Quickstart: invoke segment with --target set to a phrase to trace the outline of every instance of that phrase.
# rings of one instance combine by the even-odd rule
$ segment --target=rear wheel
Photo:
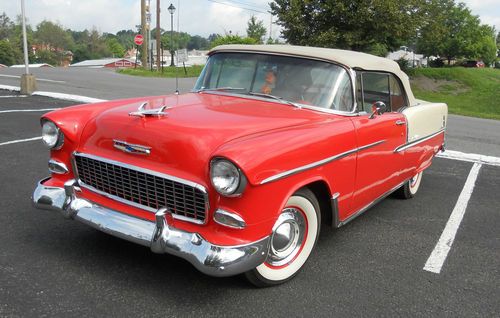
[[[321,217],[318,201],[313,193],[307,189],[301,189],[292,195],[288,200],[285,207],[281,212],[273,228],[268,256],[265,262],[249,272],[245,273],[246,278],[252,283],[259,287],[263,287],[275,285],[283,283],[294,277],[301,269],[309,257],[316,243],[320,231]]]
[[[421,181],[423,172],[419,172],[413,177],[409,180],[405,182],[403,186],[397,190],[397,192],[398,196],[404,199],[409,199],[414,197],[418,191]]]

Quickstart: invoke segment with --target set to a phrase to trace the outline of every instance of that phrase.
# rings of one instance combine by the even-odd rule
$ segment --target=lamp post
[[[173,15],[175,11],[176,8],[172,5],[172,2],[168,8],[168,10],[171,16],[171,34],[170,45],[171,61],[171,65],[169,66],[175,66],[174,62],[174,58],[173,39]]]
[[[25,1],[21,0],[22,22],[23,46],[24,59],[25,67],[25,74],[22,74],[21,79],[21,85],[20,90],[21,94],[31,95],[37,88],[35,76],[29,73],[28,47],[27,40],[26,29],[25,6]]]

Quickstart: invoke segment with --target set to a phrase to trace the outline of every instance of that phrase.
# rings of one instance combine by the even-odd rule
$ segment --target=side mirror
[[[375,116],[376,115],[380,115],[386,111],[387,109],[387,107],[385,103],[381,101],[378,101],[372,104],[372,112],[370,116],[369,115],[369,119],[373,119]]]

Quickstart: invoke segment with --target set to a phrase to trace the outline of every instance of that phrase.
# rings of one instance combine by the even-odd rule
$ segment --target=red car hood
[[[86,125],[81,137],[78,151],[96,155],[170,174],[204,184],[208,171],[208,164],[213,154],[220,146],[229,141],[247,136],[291,126],[302,125],[327,119],[324,115],[308,110],[299,109],[289,105],[274,102],[205,93],[191,93],[186,95],[158,97],[143,100],[148,102],[146,109],[168,106],[167,115],[162,117],[143,117],[129,116],[130,112],[136,111],[142,102],[128,102],[101,112]],[[119,140],[152,148],[150,155],[129,154],[115,148],[113,140]]]

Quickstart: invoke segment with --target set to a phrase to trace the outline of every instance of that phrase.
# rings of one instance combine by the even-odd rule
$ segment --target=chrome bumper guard
[[[185,259],[191,263],[199,270],[208,275],[221,277],[236,275],[251,270],[264,262],[268,253],[269,237],[246,245],[232,246],[219,246],[210,243],[197,233],[192,233],[177,229],[169,225],[165,216],[169,213],[167,209],[162,208],[156,212],[156,222],[141,219],[106,208],[82,198],[77,198],[76,193],[81,191],[74,179],[65,183],[64,188],[42,185],[48,178],[39,182],[33,194],[32,201],[33,205],[39,209],[60,211],[67,219],[74,219],[109,234],[150,248],[153,253],[166,253],[178,256]]]

